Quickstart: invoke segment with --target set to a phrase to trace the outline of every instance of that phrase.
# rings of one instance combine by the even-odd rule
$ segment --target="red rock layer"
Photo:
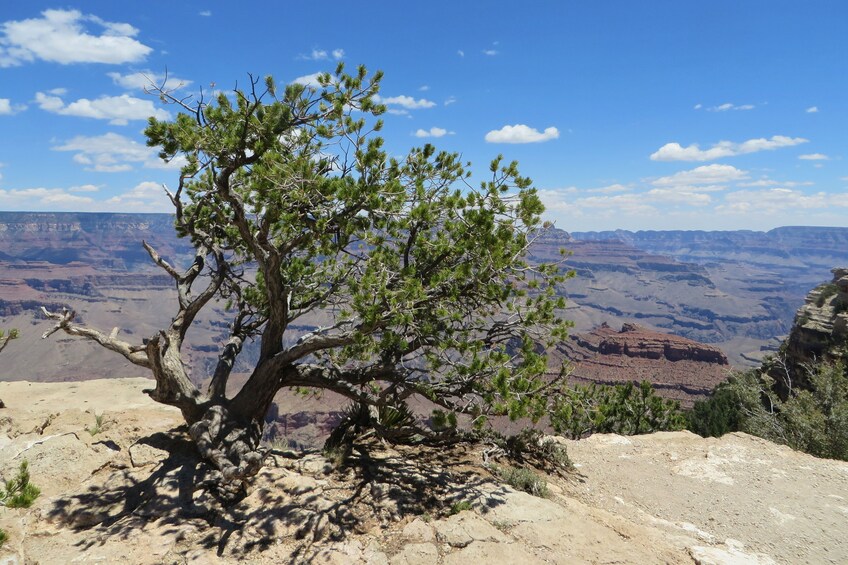
[[[726,356],[717,348],[674,335],[659,333],[634,324],[627,323],[618,331],[604,324],[587,333],[573,335],[558,347],[554,355],[558,360],[569,362],[573,369],[569,378],[571,383],[582,384],[594,383],[613,384],[646,380],[651,382],[659,395],[680,401],[683,406],[690,406],[697,400],[705,398],[718,383],[725,379],[730,368]]]

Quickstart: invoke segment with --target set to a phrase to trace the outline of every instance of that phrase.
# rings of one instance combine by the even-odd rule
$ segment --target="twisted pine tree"
[[[179,303],[170,325],[137,345],[73,322],[73,312],[45,313],[58,322],[44,337],[58,330],[92,340],[153,372],[157,387],[147,392],[154,400],[180,408],[198,449],[222,483],[240,483],[257,472],[263,459],[260,444],[263,421],[277,392],[286,387],[335,391],[356,403],[367,424],[393,441],[411,437],[409,433],[390,436],[398,426],[380,426],[381,417],[416,429],[419,438],[432,435],[408,416],[407,400],[415,394],[427,399],[449,418],[462,412],[480,420],[491,414],[539,417],[545,412],[553,381],[547,377],[543,347],[564,336],[567,324],[555,313],[563,305],[554,290],[561,278],[557,264],[529,265],[522,259],[532,241],[544,230],[538,216],[544,209],[529,179],[520,176],[515,163],[504,165],[499,157],[490,165],[491,178],[474,189],[458,155],[437,151],[430,145],[414,149],[403,159],[390,158],[383,149],[378,116],[386,109],[377,102],[380,73],[369,77],[364,68],[349,76],[340,65],[334,74],[321,75],[318,88],[291,84],[280,93],[270,77],[209,101],[178,100],[162,88],[155,89],[161,98],[181,108],[175,121],[149,120],[148,145],[159,147],[162,159],[185,158],[178,185],[168,194],[174,207],[176,231],[194,244],[194,262],[184,271],[164,259],[148,243],[143,244],[153,261],[174,279]],[[206,391],[191,383],[181,359],[181,347],[198,313],[215,301],[225,301],[233,318]],[[228,378],[246,340],[259,340],[259,354],[252,372],[237,394],[226,396]],[[328,325],[291,339],[293,325],[319,310],[332,317]]]

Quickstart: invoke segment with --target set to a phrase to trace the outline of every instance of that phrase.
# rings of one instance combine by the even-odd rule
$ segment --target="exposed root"
[[[223,405],[215,405],[208,409],[200,420],[189,427],[189,434],[195,442],[203,460],[213,467],[204,482],[206,486],[210,487],[228,499],[234,499],[244,492],[245,483],[259,472],[264,458],[264,452],[260,446],[261,434],[261,427],[256,424],[239,421]]]

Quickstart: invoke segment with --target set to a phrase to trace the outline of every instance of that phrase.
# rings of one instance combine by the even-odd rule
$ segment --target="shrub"
[[[504,466],[492,465],[490,467],[493,473],[500,478],[500,480],[514,488],[542,498],[547,497],[549,493],[546,480],[529,469],[523,467],[519,468],[510,466]]]
[[[649,382],[644,381],[638,385],[631,383],[611,386],[601,385],[577,386],[571,389],[566,389],[560,397],[555,400],[550,422],[557,433],[574,439],[578,439],[596,433],[615,433],[623,435],[632,435],[684,429],[686,425],[686,418],[680,410],[678,402],[663,399],[657,395]]]
[[[19,334],[18,330],[13,328],[7,331],[0,329],[0,352],[7,346],[10,341],[18,338]]]
[[[468,501],[463,500],[455,503],[450,507],[449,515],[453,516],[463,511],[472,510],[472,504]]]
[[[740,429],[743,417],[738,391],[733,388],[729,382],[719,384],[713,391],[711,396],[706,400],[696,401],[692,410],[689,415],[688,429],[693,432],[704,437],[719,437],[723,435]]]
[[[481,430],[474,432],[476,439],[484,443],[488,443],[491,447],[484,450],[484,461],[488,464],[490,459],[497,460],[502,457],[522,465],[526,464],[547,472],[562,472],[571,470],[573,466],[565,447],[552,438],[546,438],[543,432],[534,428],[526,428],[517,434],[511,436],[507,436],[490,429]]]
[[[4,488],[0,493],[0,504],[10,508],[29,508],[35,500],[40,495],[40,489],[30,482],[30,476],[28,468],[28,462],[24,460],[21,463],[17,475],[10,480],[5,482]]]
[[[95,422],[94,426],[87,428],[87,430],[92,437],[98,434],[103,431],[104,416],[101,412],[101,414],[94,414]]]
[[[793,389],[784,402],[774,391],[774,380],[765,373],[755,370],[735,374],[717,387],[709,400],[697,403],[690,419],[690,430],[705,436],[717,436],[732,431],[743,431],[817,456],[848,460],[848,373],[843,362],[833,364],[823,363],[808,369],[809,390]]]
[[[0,548],[3,548],[2,547],[8,539],[8,535],[4,530],[0,529]]]
[[[816,305],[820,308],[824,306],[825,302],[831,297],[838,293],[838,288],[836,284],[832,283],[828,283],[820,287],[819,295],[816,301]]]

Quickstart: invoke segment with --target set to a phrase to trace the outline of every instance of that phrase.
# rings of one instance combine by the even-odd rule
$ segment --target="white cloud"
[[[124,210],[129,209],[140,211],[161,212],[169,212],[173,210],[173,206],[166,194],[162,185],[154,182],[146,181],[140,183],[130,190],[117,196],[105,200],[100,206],[110,209]]]
[[[482,51],[482,53],[488,56],[495,56],[499,54],[499,51],[498,51],[494,49],[487,49]]]
[[[697,103],[693,108],[693,109],[698,110],[702,108],[703,107],[701,103]]]
[[[84,184],[86,185],[73,186],[68,189],[69,192],[98,192],[100,188],[99,186],[90,184]]]
[[[808,140],[800,137],[795,138],[775,135],[770,138],[761,138],[751,139],[741,143],[736,143],[728,141],[721,141],[709,148],[702,150],[697,143],[684,147],[675,142],[667,143],[650,156],[651,161],[708,161],[721,158],[792,146],[808,142]]]
[[[824,160],[828,160],[830,159],[827,155],[819,153],[814,153],[810,154],[805,154],[799,155],[798,159],[805,160],[812,160],[817,161]]]
[[[606,186],[597,188],[587,189],[586,192],[591,193],[609,194],[625,192],[629,192],[631,189],[630,187],[620,184],[616,183],[611,185]]]
[[[666,204],[677,204],[687,206],[696,206],[694,207],[706,206],[712,202],[712,197],[701,192],[685,191],[677,189],[656,188],[648,191],[641,196],[645,198],[650,202]]]
[[[329,58],[327,51],[323,50],[313,49],[309,55],[299,55],[298,58],[308,60],[328,60]]]
[[[423,85],[417,89],[420,90],[418,91],[425,92],[430,90],[430,86],[426,85]]]
[[[30,203],[40,206],[45,206],[54,208],[67,209],[68,206],[79,205],[88,205],[92,203],[93,199],[89,197],[72,194],[65,190],[56,188],[52,189],[40,187],[38,188],[31,188],[4,190],[0,189],[0,196],[9,208],[18,208],[22,205],[26,207]]]
[[[326,61],[331,59],[339,60],[345,57],[345,53],[343,49],[337,48],[328,53],[328,51],[321,49],[312,49],[308,55],[301,54],[297,56],[297,59],[303,60],[322,61]]]
[[[412,97],[404,95],[384,98],[378,95],[374,97],[376,102],[384,104],[388,106],[393,105],[399,106],[407,110],[424,109],[434,107],[437,103],[423,98],[417,100]]]
[[[444,102],[444,106],[448,106],[455,103],[457,101],[456,97],[452,96],[449,96]]]
[[[848,207],[848,199],[844,198],[844,195],[821,192],[810,194],[800,191],[781,187],[761,190],[742,190],[730,193],[725,196],[725,204],[718,206],[716,211],[734,214],[747,214],[751,213],[764,214],[779,214],[783,212],[795,212],[799,210],[813,210],[818,209],[825,210],[833,206]]]
[[[108,22],[92,15],[84,15],[76,10],[44,10],[41,17],[17,21],[6,21],[0,25],[0,67],[18,66],[38,60],[62,64],[85,63],[117,64],[141,61],[151,52],[151,48],[134,39],[139,30],[128,24]],[[93,35],[84,29],[87,22],[103,28],[100,35]]]
[[[63,151],[74,152],[73,158],[74,162],[83,165],[86,170],[97,172],[122,172],[132,170],[135,164],[142,164],[145,168],[162,169],[171,169],[178,168],[186,163],[183,159],[175,159],[166,164],[158,157],[156,148],[148,147],[126,137],[115,133],[108,133],[103,135],[90,137],[82,136],[75,137],[61,145],[52,148],[56,151]]]
[[[464,51],[462,50],[458,50],[457,53],[460,57],[464,57],[465,55]]]
[[[26,105],[13,105],[10,99],[0,98],[0,115],[13,115],[22,111],[26,110]]]
[[[427,137],[439,138],[444,136],[448,134],[448,133],[452,134],[455,132],[449,132],[445,129],[437,127],[433,127],[428,130],[419,129],[414,133],[415,137],[422,138],[429,138]]]
[[[161,120],[169,119],[170,115],[167,111],[155,107],[152,101],[136,98],[125,94],[113,97],[104,96],[94,100],[83,98],[66,105],[60,97],[38,92],[35,97],[36,102],[42,110],[61,115],[92,118],[109,120],[110,124],[117,125],[125,125],[131,120],[145,120],[151,116]]]
[[[291,82],[295,84],[300,84],[308,87],[321,88],[321,86],[318,81],[318,78],[325,73],[320,72],[316,72],[311,74],[298,77]]]
[[[819,111],[818,107],[816,106],[811,106],[804,111],[807,113],[818,113]]]
[[[713,215],[706,212],[712,210],[721,197],[703,191],[702,185],[688,190],[678,186],[664,186],[641,190],[631,186],[615,184],[605,187],[581,191],[573,187],[558,189],[539,189],[538,194],[546,208],[545,218],[556,222],[561,228],[574,230],[623,229],[645,229],[645,226],[665,226],[671,224],[674,228],[656,227],[658,229],[692,229],[696,222],[705,219],[714,220]]]
[[[142,90],[154,87],[161,87],[167,91],[175,90],[186,87],[192,84],[192,81],[161,73],[156,73],[148,70],[123,75],[117,72],[106,73],[113,81],[117,85],[130,90],[138,89]]]
[[[651,183],[655,186],[675,186],[698,185],[719,185],[722,183],[732,182],[748,178],[748,173],[730,165],[712,164],[700,166],[690,170],[680,171],[672,175],[658,178]]]
[[[485,137],[485,141],[491,143],[504,143],[517,144],[543,142],[559,138],[559,133],[557,127],[548,127],[542,132],[522,124],[507,125],[498,130],[493,130],[487,133]]]
[[[5,190],[0,189],[0,198],[8,210],[29,210],[80,211],[123,212],[129,210],[136,212],[172,212],[173,208],[161,185],[153,182],[144,181],[127,191],[105,199],[94,198],[100,187],[89,185],[66,188],[46,188],[42,187]]]
[[[212,16],[212,12],[209,10],[204,10],[200,12],[197,14],[203,17],[210,17]]]
[[[731,103],[725,103],[720,105],[707,108],[708,111],[718,112],[731,111],[729,110],[737,111],[753,110],[756,106],[749,104],[739,105],[735,105]]]
[[[771,187],[775,186],[788,187],[811,186],[815,183],[808,181],[778,181],[766,178],[764,178],[754,181],[737,183],[737,186],[742,187]]]
[[[655,213],[656,209],[652,206],[648,204],[646,199],[640,194],[631,193],[629,194],[594,196],[583,198],[575,199],[573,203],[576,208],[583,209],[588,209],[593,213],[597,212],[611,214],[634,214]]]
[[[768,179],[761,179],[755,181],[737,183],[739,187],[765,187],[776,186],[784,184],[774,180]]]

